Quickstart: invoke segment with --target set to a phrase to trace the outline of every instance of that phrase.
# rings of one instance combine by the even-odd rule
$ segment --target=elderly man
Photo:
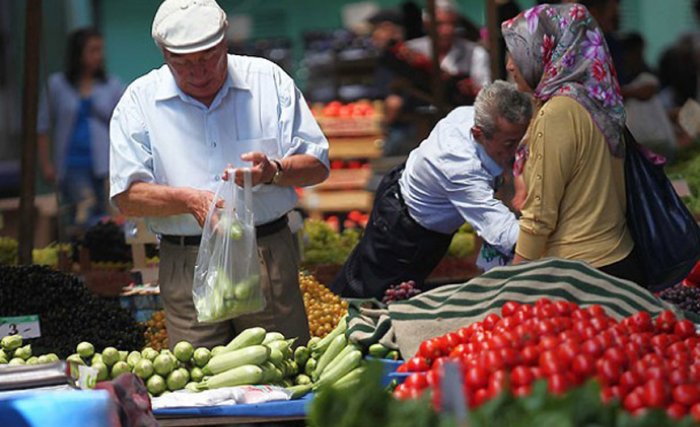
[[[161,237],[159,281],[171,346],[184,338],[197,346],[213,346],[224,343],[240,330],[253,326],[261,326],[304,341],[309,337],[307,319],[298,284],[298,252],[287,224],[287,214],[297,201],[293,186],[313,185],[324,180],[328,173],[328,144],[311,114],[303,97],[290,78],[272,62],[259,58],[227,55],[225,35],[227,24],[226,14],[214,0],[166,0],[160,6],[153,20],[152,36],[162,51],[165,65],[139,78],[130,85],[115,110],[110,127],[111,156],[110,161],[111,199],[124,215],[146,217],[150,229]],[[268,304],[263,312],[239,317],[230,322],[202,324],[197,321],[192,295],[193,276],[202,227],[213,198],[213,191],[229,162],[234,168],[248,167],[252,169],[254,214],[261,267],[261,285]],[[242,174],[238,171],[235,178],[238,185],[242,184]]]
[[[532,113],[530,97],[517,91],[514,85],[501,81],[497,81],[481,89],[473,107],[458,107],[438,123],[429,136],[420,146],[411,152],[406,163],[390,172],[379,185],[370,219],[360,241],[346,262],[331,288],[335,293],[352,297],[374,297],[380,299],[389,286],[412,279],[420,286],[447,251],[453,235],[466,220],[483,239],[501,253],[512,255],[519,231],[517,218],[506,206],[494,197],[494,189],[497,178],[512,164],[516,149],[528,126]]]

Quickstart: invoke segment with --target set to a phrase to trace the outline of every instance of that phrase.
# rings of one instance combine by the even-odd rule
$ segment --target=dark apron
[[[444,234],[429,230],[420,225],[411,217],[400,192],[399,179],[406,165],[402,164],[391,171],[382,179],[375,194],[375,199],[368,223],[360,241],[349,256],[340,272],[330,287],[333,292],[345,297],[362,298],[374,297],[381,300],[385,291],[389,286],[410,280],[415,281],[418,287],[422,287],[423,283],[446,253],[454,234]]]

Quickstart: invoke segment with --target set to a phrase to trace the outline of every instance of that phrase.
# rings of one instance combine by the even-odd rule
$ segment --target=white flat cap
[[[225,35],[227,23],[226,14],[222,8],[213,0],[164,0],[156,12],[152,27],[152,36],[156,44],[175,54],[184,54],[196,52],[208,49],[222,41]]]

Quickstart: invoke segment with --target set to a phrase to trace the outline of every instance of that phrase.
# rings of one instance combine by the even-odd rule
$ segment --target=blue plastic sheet
[[[312,394],[309,394],[300,399],[285,401],[276,401],[257,404],[242,404],[221,406],[182,408],[166,408],[153,411],[154,415],[159,418],[172,417],[206,417],[229,416],[270,418],[277,417],[293,417],[297,416],[301,418],[305,417],[307,413],[307,407],[312,398]]]
[[[41,392],[29,392],[0,398],[0,426],[27,427],[64,427],[69,426],[92,427],[110,427],[114,407],[109,395],[106,391],[45,391]]]

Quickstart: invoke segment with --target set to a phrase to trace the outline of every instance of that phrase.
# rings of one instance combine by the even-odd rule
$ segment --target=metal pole
[[[24,70],[24,81],[22,107],[22,144],[21,173],[19,243],[19,264],[32,264],[32,251],[34,243],[35,211],[35,173],[37,145],[37,135],[36,128],[38,105],[39,53],[41,34],[42,4],[41,0],[26,0]]]
[[[438,48],[438,37],[436,21],[436,4],[435,0],[427,0],[427,11],[429,16],[430,22],[428,29],[428,34],[430,38],[432,53],[432,79],[431,83],[434,102],[440,113],[440,118],[448,113],[448,111],[445,101],[444,85],[442,84],[440,62]]]

